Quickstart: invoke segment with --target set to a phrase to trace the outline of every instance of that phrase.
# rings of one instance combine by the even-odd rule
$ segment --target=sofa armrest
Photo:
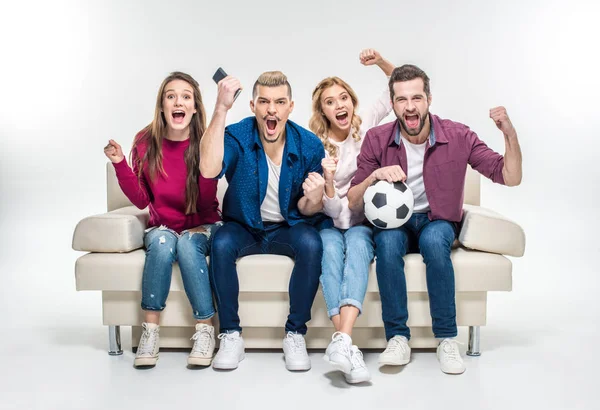
[[[466,248],[505,255],[518,257],[523,256],[526,242],[525,234],[521,226],[498,213],[489,209],[478,206],[464,204],[463,209],[463,217],[462,224],[458,240]]]
[[[72,245],[73,249],[78,251],[112,253],[129,252],[143,247],[144,232],[147,226],[149,219],[148,209],[140,210],[134,206],[128,206],[106,213],[92,216],[85,218],[78,223],[74,232]]]

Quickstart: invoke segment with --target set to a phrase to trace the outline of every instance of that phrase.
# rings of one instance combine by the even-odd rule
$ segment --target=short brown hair
[[[279,86],[286,85],[288,89],[288,96],[291,101],[292,95],[291,87],[288,81],[286,76],[280,71],[269,71],[261,74],[258,78],[254,84],[253,89],[253,99],[255,99],[257,95],[257,89],[259,85],[269,87],[275,87]]]
[[[393,85],[398,82],[403,82],[412,80],[418,78],[422,78],[424,85],[424,91],[427,97],[430,97],[430,80],[426,73],[415,65],[406,64],[401,66],[394,69],[390,77],[389,84],[390,97],[393,101],[394,96],[394,92]]]

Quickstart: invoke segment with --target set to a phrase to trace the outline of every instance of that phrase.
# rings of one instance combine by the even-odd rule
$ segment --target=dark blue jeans
[[[453,223],[442,220],[430,221],[426,214],[414,214],[402,227],[389,230],[374,229],[375,253],[377,258],[376,271],[382,307],[382,314],[387,341],[398,334],[410,340],[410,330],[407,325],[408,316],[407,299],[407,291],[403,257],[410,252],[420,252],[426,266],[426,279],[429,298],[433,332],[436,338],[456,337],[457,333],[456,318],[454,269],[450,258],[451,246],[456,237],[456,228]]]
[[[300,223],[290,227],[286,223],[269,225],[266,231],[256,232],[236,222],[227,222],[218,230],[213,239],[209,271],[217,305],[221,333],[242,330],[238,313],[239,284],[236,267],[237,258],[253,254],[275,254],[288,256],[296,260],[289,284],[290,310],[285,330],[305,334],[307,329],[306,323],[311,319],[311,309],[319,284],[323,249],[320,235],[314,227],[305,223]]]

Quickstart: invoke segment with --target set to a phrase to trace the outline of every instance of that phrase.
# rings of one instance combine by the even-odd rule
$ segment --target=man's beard
[[[424,116],[420,116],[420,121],[419,125],[417,129],[413,129],[409,128],[404,120],[404,118],[405,117],[396,115],[401,124],[402,127],[406,133],[410,136],[416,136],[420,134],[424,127],[425,122],[428,118],[429,113],[427,109]]]

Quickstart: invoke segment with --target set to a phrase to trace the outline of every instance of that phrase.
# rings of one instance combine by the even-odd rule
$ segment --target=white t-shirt
[[[343,142],[337,142],[330,138],[328,140],[338,148],[338,162],[334,179],[335,195],[331,199],[324,193],[324,213],[332,218],[335,226],[340,229],[347,229],[362,222],[364,219],[364,211],[354,212],[350,210],[347,195],[352,180],[357,170],[357,156],[359,155],[365,135],[369,129],[377,125],[391,112],[392,108],[388,89],[386,89],[372,106],[364,112],[360,112],[362,121],[359,133],[361,137],[360,141],[355,141],[352,135],[353,129]],[[326,157],[330,157],[326,150]]]
[[[414,199],[414,204],[413,213],[424,213],[430,211],[429,203],[426,195],[423,177],[423,165],[427,142],[427,140],[421,144],[414,144],[409,142],[406,138],[402,137],[402,143],[406,149],[407,159],[407,184],[413,193]]]
[[[281,166],[275,165],[267,154],[266,157],[269,171],[267,188],[265,197],[260,207],[261,217],[264,222],[282,222],[284,219],[281,214],[278,195]]]

